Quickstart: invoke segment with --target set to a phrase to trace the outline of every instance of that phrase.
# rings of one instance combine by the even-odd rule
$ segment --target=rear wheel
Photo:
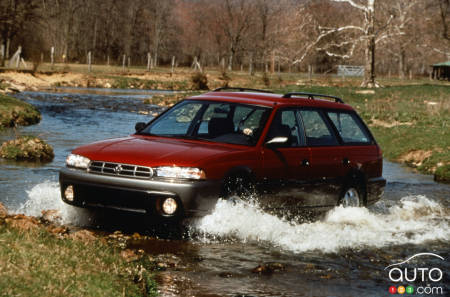
[[[355,188],[351,187],[353,188],[348,188],[345,192],[341,200],[341,205],[343,205],[345,207],[359,207],[360,205],[360,199],[358,191]]]
[[[338,204],[344,207],[359,207],[364,205],[361,194],[361,190],[355,185],[351,185],[353,186],[346,187],[341,196],[340,203]]]

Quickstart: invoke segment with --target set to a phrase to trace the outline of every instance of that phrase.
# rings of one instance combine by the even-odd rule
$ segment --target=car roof
[[[189,100],[221,101],[225,102],[264,106],[271,107],[291,107],[300,106],[337,109],[354,110],[351,106],[344,103],[315,98],[311,96],[301,96],[303,95],[287,98],[283,98],[283,94],[252,92],[233,92],[214,91],[206,93],[200,95],[187,98]]]

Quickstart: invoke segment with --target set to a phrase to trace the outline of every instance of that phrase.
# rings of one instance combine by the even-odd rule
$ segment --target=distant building
[[[444,62],[432,65],[432,77],[433,79],[442,80],[446,80],[450,81],[450,61],[446,61],[448,62]]]

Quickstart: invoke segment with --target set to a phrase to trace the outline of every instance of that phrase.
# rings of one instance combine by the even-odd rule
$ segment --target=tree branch
[[[353,0],[333,0],[331,1],[338,2],[342,2],[347,3],[354,7],[364,11],[368,11],[369,10],[368,7],[355,3]]]

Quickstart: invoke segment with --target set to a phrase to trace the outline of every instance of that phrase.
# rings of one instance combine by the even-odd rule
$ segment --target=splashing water
[[[223,200],[219,200],[212,214],[208,215],[194,223],[193,229],[205,235],[204,240],[215,238],[233,238],[243,242],[252,241],[266,242],[272,245],[296,253],[315,250],[330,253],[337,252],[341,249],[348,248],[377,247],[409,243],[414,244],[419,244],[429,240],[450,241],[450,214],[448,210],[437,202],[421,195],[406,196],[396,203],[388,203],[381,201],[370,210],[366,208],[342,207],[337,207],[328,212],[323,220],[302,224],[290,222],[265,212],[256,204],[241,202],[231,203]],[[46,210],[58,210],[58,223],[86,226],[91,223],[92,214],[89,210],[73,207],[64,203],[61,199],[59,186],[57,182],[46,181],[35,186],[27,192],[29,199],[14,212],[39,217]]]
[[[73,207],[63,202],[60,197],[60,192],[59,183],[47,181],[46,182],[35,185],[31,190],[27,191],[28,196],[28,200],[19,207],[15,212],[31,216],[40,217],[43,211],[50,210],[57,210],[59,219],[58,217],[57,223],[66,224],[72,224],[80,226],[88,225],[90,218],[90,212],[87,210]]]
[[[377,247],[409,243],[416,244],[422,243],[428,240],[450,241],[450,215],[440,204],[421,195],[404,197],[396,204],[391,206],[382,213],[375,213],[366,208],[348,207],[350,208],[337,207],[330,211],[323,220],[311,223],[297,224],[286,221],[262,211],[258,206],[241,202],[235,204],[220,200],[212,214],[205,217],[198,221],[195,228],[206,235],[205,238],[216,237],[232,237],[242,241],[263,241],[295,253],[316,250],[329,253],[336,252],[344,248]]]

